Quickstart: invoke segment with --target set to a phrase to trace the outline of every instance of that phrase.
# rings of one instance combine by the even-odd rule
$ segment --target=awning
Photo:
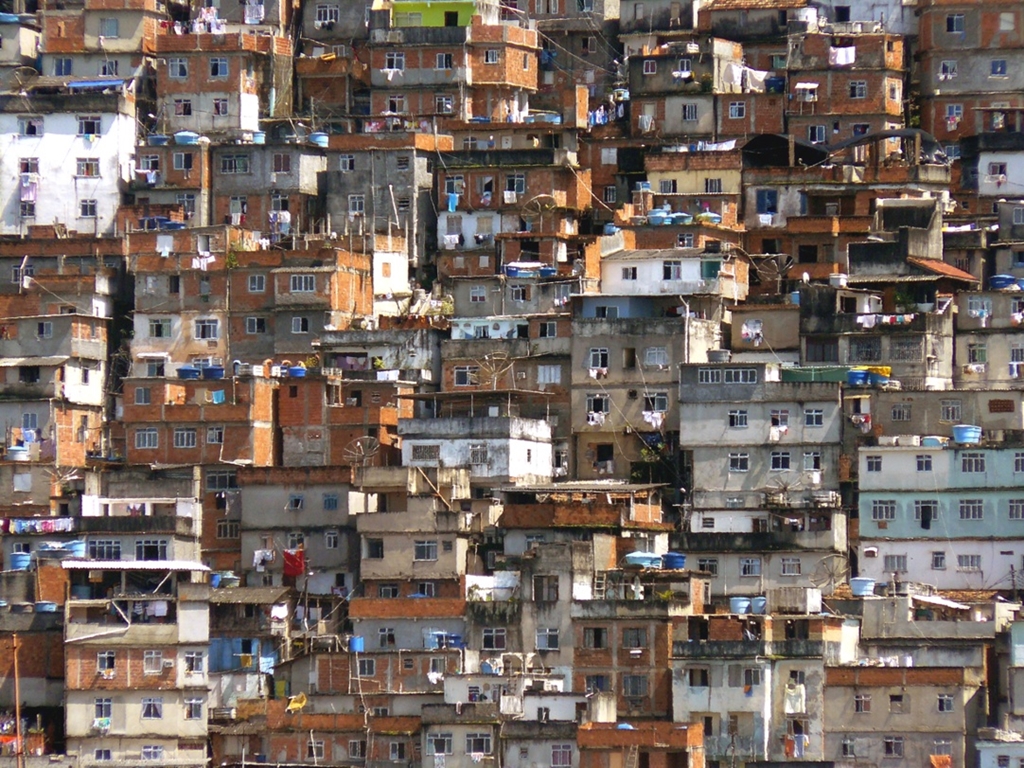
[[[150,352],[146,353],[140,353],[136,356],[140,359],[166,359],[170,357],[169,353],[161,352]]]
[[[68,90],[81,90],[112,87],[115,86],[120,87],[126,82],[122,79],[107,79],[105,80],[94,80],[72,81],[67,83]]]
[[[44,357],[28,357],[0,358],[0,368],[27,366],[54,366],[62,364],[69,360],[69,356],[46,356]]]
[[[207,572],[211,569],[199,562],[175,560],[161,561],[157,560],[109,561],[67,559],[60,562],[64,570],[102,570],[125,571],[198,571]]]
[[[795,86],[796,89],[813,90],[819,88],[819,83],[809,83],[805,82],[803,83],[797,83]]]
[[[969,610],[969,606],[939,596],[923,595],[912,595],[912,599],[916,601],[940,606],[958,610]]]

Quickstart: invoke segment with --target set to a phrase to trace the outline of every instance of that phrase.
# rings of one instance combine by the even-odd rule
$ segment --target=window
[[[224,444],[224,426],[207,426],[206,441],[207,444]]]
[[[885,555],[883,560],[884,566],[884,570],[887,572],[905,572],[908,570],[907,563],[907,555]]]
[[[466,754],[479,754],[488,755],[492,753],[491,738],[491,733],[468,733],[466,736]]]
[[[872,500],[872,519],[875,521],[890,521],[895,520],[896,504],[895,500]]]
[[[961,400],[944,399],[940,401],[940,420],[944,422],[957,422],[961,421],[962,404]]]
[[[662,262],[664,280],[680,280],[682,277],[682,261],[671,260]]]
[[[203,652],[199,651],[191,651],[185,653],[184,660],[186,673],[193,674],[201,674],[204,670],[205,665]]]
[[[841,742],[841,756],[845,758],[856,758],[855,741],[854,737],[844,737]]]
[[[172,322],[171,318],[154,318],[149,320],[149,338],[168,338],[171,336]]]
[[[648,680],[646,676],[640,675],[622,675],[621,679],[622,687],[622,691],[625,696],[633,698],[639,698],[648,696]],[[702,671],[707,672],[707,670],[696,670],[690,669],[691,673]],[[691,685],[695,684],[691,680]]]
[[[903,403],[892,405],[891,416],[893,422],[907,422],[911,420],[911,404]]]
[[[659,182],[659,194],[675,194],[677,191],[677,179],[661,179]]]
[[[661,392],[657,392],[649,395],[645,395],[643,409],[644,411],[665,413],[667,411],[668,405],[668,397],[667,393]]]
[[[648,645],[648,637],[647,630],[642,628],[627,628],[622,630],[622,647],[627,649],[646,648]]]
[[[914,500],[915,520],[929,522],[938,518],[939,510],[938,501],[933,499],[927,499],[923,500]]]
[[[163,701],[163,697],[146,697],[142,699],[142,719],[162,719]]]
[[[820,471],[822,468],[822,455],[820,451],[805,451],[803,455],[803,467],[804,471]]]
[[[435,69],[440,70],[451,70],[453,67],[453,53],[436,53]]]
[[[291,321],[291,330],[292,334],[304,334],[310,332],[310,322],[308,317],[293,317]]]
[[[365,211],[365,196],[360,194],[352,194],[348,196],[348,212],[352,215],[363,215]]]
[[[952,740],[950,739],[937,738],[933,740],[933,745],[931,751],[931,755],[952,755]]]
[[[203,700],[200,698],[186,698],[184,702],[184,718],[187,720],[195,720],[202,719],[203,715]]]
[[[708,668],[692,667],[687,670],[688,683],[689,687],[697,687],[702,688],[709,687],[709,680],[710,676]]]
[[[108,761],[112,760],[112,753],[110,749],[98,748],[94,750],[94,760],[99,761]]]
[[[966,452],[961,455],[961,471],[965,473],[984,473],[986,470],[986,454],[978,452]]]
[[[216,536],[219,539],[237,539],[240,534],[240,523],[236,521],[221,519],[217,521]]]
[[[849,82],[849,91],[848,89],[849,98],[854,99],[865,99],[867,96],[867,81],[858,80]]]
[[[114,651],[103,651],[98,653],[97,654],[97,669],[105,671],[114,670],[116,656]],[[97,717],[109,717],[109,713],[108,715],[97,715]]]
[[[389,51],[385,56],[385,70],[405,70],[405,53]]]
[[[90,539],[88,549],[90,559],[103,560],[121,560],[121,545],[118,540],[108,539]]]
[[[714,576],[718,575],[718,558],[698,558],[698,571],[704,572]]]
[[[94,199],[85,199],[80,201],[79,205],[80,209],[80,217],[85,218],[95,218],[97,215],[97,201]]]
[[[211,79],[217,79],[229,77],[228,59],[223,57],[214,57],[209,60],[209,70]]]
[[[882,456],[878,455],[870,455],[866,457],[866,472],[882,472]]]
[[[506,628],[492,628],[488,627],[483,629],[482,634],[482,648],[485,650],[505,650],[507,646],[507,632]]]
[[[158,446],[158,434],[156,428],[140,428],[135,430],[135,445],[136,449],[156,449]]]
[[[433,540],[417,540],[414,544],[414,561],[436,561],[438,557],[438,548],[437,541]]]
[[[454,382],[455,386],[472,386],[478,383],[479,366],[456,366],[454,370]]]
[[[808,141],[817,144],[822,144],[826,142],[826,125],[810,125],[808,128]]]
[[[248,280],[248,292],[253,293],[261,293],[265,292],[266,283],[266,279],[265,275],[259,274],[249,275]]]
[[[592,649],[604,649],[609,647],[608,638],[608,629],[603,627],[588,627],[584,629],[583,644],[585,648]]]
[[[35,202],[29,201],[20,201],[19,206],[19,214],[21,218],[34,218],[36,215],[36,206]]]
[[[246,333],[252,335],[263,334],[267,332],[267,323],[265,318],[257,317],[246,317]]]
[[[42,117],[26,117],[18,117],[18,127],[19,135],[26,136],[41,136],[44,132],[44,122]]]
[[[949,33],[961,33],[965,31],[965,15],[962,13],[956,13],[946,15],[946,31]]]
[[[940,62],[939,76],[939,80],[949,80],[957,77],[958,71],[957,62],[954,60],[944,60]]]
[[[656,60],[650,59],[645,59],[643,62],[643,75],[652,75],[656,74],[657,70],[657,64]]]
[[[94,701],[94,717],[98,719],[103,718],[110,718],[112,715],[112,698],[96,698]],[[109,669],[113,669],[112,665]]]
[[[189,99],[174,99],[174,114],[177,116],[190,116],[193,114],[192,107],[192,101]]]
[[[954,707],[954,700],[952,694],[939,694],[937,697],[937,708],[938,712],[945,713],[952,712]]]
[[[904,755],[904,741],[903,737],[897,736],[885,736],[883,739],[883,755],[885,758],[902,759]]]
[[[175,448],[195,448],[197,444],[196,429],[192,428],[175,428],[173,435],[173,444]]]
[[[761,557],[741,557],[739,563],[740,571],[739,575],[742,577],[752,577],[761,575]]]
[[[495,49],[487,49],[485,52],[484,64],[499,64],[499,50]]]
[[[48,321],[37,322],[37,329],[36,333],[37,337],[43,339],[52,338],[53,332],[53,323]]]
[[[451,733],[432,733],[427,735],[427,755],[448,755],[453,754],[453,739]]]
[[[523,303],[529,300],[529,287],[524,285],[512,285],[510,288],[510,300],[517,303]]]
[[[981,555],[957,555],[957,570],[963,572],[974,572],[981,571],[982,567]]]
[[[435,98],[435,112],[442,114],[450,114],[454,113],[454,97],[450,95],[437,95]]]
[[[771,189],[761,189],[756,191],[756,205],[757,213],[762,214],[774,214],[778,212],[778,194],[777,190]]]
[[[698,120],[698,105],[694,103],[684,103],[682,106],[682,120],[690,122]]]
[[[804,414],[804,425],[807,427],[819,427],[823,426],[823,409],[805,409]]]
[[[375,674],[375,659],[371,658],[360,658],[358,665],[358,677],[364,678],[367,677],[373,677]]]
[[[721,178],[705,178],[705,194],[721,194],[723,189],[722,181]]]
[[[100,176],[100,169],[99,160],[95,158],[77,158],[76,174],[78,177],[97,178]]]
[[[167,541],[163,539],[141,539],[136,541],[135,553],[136,555],[136,560],[143,561],[167,560]]]
[[[946,566],[946,559],[945,552],[941,551],[933,551],[931,554],[931,569],[936,570],[945,570]]]
[[[236,489],[238,487],[237,482],[237,476],[235,472],[227,471],[214,471],[207,474],[206,486],[207,492],[214,492],[224,490]]]
[[[781,451],[773,451],[770,458],[771,464],[771,469],[774,471],[785,471],[791,469],[791,457],[789,452]]]
[[[366,756],[366,740],[350,740],[348,744],[348,754],[350,759],[364,759]],[[449,736],[449,746],[450,744],[450,734]],[[441,754],[446,754],[442,752]]]
[[[729,102],[728,115],[730,119],[741,119],[745,118],[746,106],[746,102]]]
[[[142,760],[151,760],[155,761],[164,759],[164,747],[161,745],[143,745],[141,753]]]
[[[519,195],[525,194],[526,188],[526,176],[522,173],[506,174],[505,181],[505,191],[517,193]]]
[[[730,410],[728,416],[728,424],[730,428],[747,428],[748,424],[748,412],[745,410]]]
[[[294,293],[297,292],[314,292],[316,289],[316,280],[315,275],[309,274],[294,274],[290,276],[290,291]]]
[[[749,471],[749,454],[745,452],[734,452],[729,454],[729,472],[745,472]]]
[[[559,632],[558,628],[548,628],[538,628],[536,635],[536,648],[538,651],[551,650],[559,650]]]
[[[774,409],[770,411],[770,424],[775,427],[788,428],[789,424],[789,411],[786,409]]]
[[[667,348],[662,346],[648,347],[645,349],[644,362],[647,367],[660,367],[669,365],[669,358]]]
[[[609,364],[609,353],[608,348],[590,348],[589,353],[589,368],[608,368]]]
[[[781,576],[799,576],[802,572],[802,566],[800,558],[794,557],[781,557]]]
[[[573,744],[553,744],[551,747],[551,768],[570,768],[572,761]]]
[[[1007,61],[1004,59],[995,59],[990,61],[990,77],[995,78],[1003,78],[1007,77]]]
[[[219,338],[219,320],[211,318],[199,319],[194,321],[194,339],[202,339],[215,340]]]
[[[246,174],[250,173],[250,158],[249,154],[229,154],[221,156],[220,170],[222,174]]]
[[[871,712],[871,694],[855,694],[854,699],[854,709],[855,713],[864,714]]]
[[[172,79],[187,79],[189,68],[188,63],[188,59],[178,57],[168,58],[168,77]]]

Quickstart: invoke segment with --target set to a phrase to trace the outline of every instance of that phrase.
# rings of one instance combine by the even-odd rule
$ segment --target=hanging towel
[[[771,73],[767,71],[763,71],[747,68],[746,70],[748,89],[751,92],[761,93],[765,92],[765,80]]]
[[[458,193],[448,193],[447,198],[448,212],[452,213],[456,212],[460,197]]]
[[[829,52],[829,62],[830,66],[848,66],[855,63],[856,55],[856,50],[855,46],[849,46],[845,47],[830,47]]]
[[[283,554],[283,572],[285,576],[295,577],[301,575],[305,572],[305,557],[304,550],[300,549],[294,550],[285,550]]]
[[[225,392],[222,390],[217,390],[212,393],[212,402],[215,404],[221,404],[225,403]]]

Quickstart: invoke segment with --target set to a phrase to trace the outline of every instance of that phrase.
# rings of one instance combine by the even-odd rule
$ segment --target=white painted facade
[[[978,176],[978,196],[983,197],[992,197],[1004,198],[1020,195],[1020,180],[1024,178],[1024,152],[1004,151],[981,151],[978,156],[977,172]]]
[[[887,558],[906,556],[906,571],[900,573],[901,580],[927,583],[940,590],[966,590],[1011,589],[1011,567],[1019,574],[1024,553],[1024,537],[1015,540],[953,539],[906,540],[862,539],[859,545],[859,576],[874,579],[880,583],[888,583],[893,576],[892,561]],[[962,556],[980,556],[981,567],[960,567],[957,560]],[[932,535],[941,535],[942,519],[937,520]],[[940,554],[942,567],[934,567]]]
[[[122,182],[128,183],[136,136],[136,122],[133,114],[94,111],[85,106],[82,111],[50,112],[44,115],[33,114],[31,99],[26,99],[25,113],[0,112],[0,202],[0,231],[4,234],[21,234],[29,225],[57,222],[82,233],[114,234],[116,212],[121,200]],[[19,120],[28,114],[42,121],[42,135],[21,135]],[[22,216],[22,198],[33,196],[24,188],[36,183],[34,217]],[[98,117],[100,124],[100,132],[80,135],[80,117]],[[78,176],[80,160],[98,161],[98,176]],[[22,176],[22,161],[33,160],[38,162],[38,173]],[[68,96],[68,108],[73,106],[75,98]]]

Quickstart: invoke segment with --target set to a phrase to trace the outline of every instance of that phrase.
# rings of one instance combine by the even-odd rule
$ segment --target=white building
[[[29,225],[58,223],[82,233],[113,234],[116,228],[115,216],[121,201],[122,182],[128,182],[136,135],[134,81],[116,79],[92,81],[69,79],[62,85],[26,83],[19,93],[0,94],[0,201],[0,233],[23,234]]]

